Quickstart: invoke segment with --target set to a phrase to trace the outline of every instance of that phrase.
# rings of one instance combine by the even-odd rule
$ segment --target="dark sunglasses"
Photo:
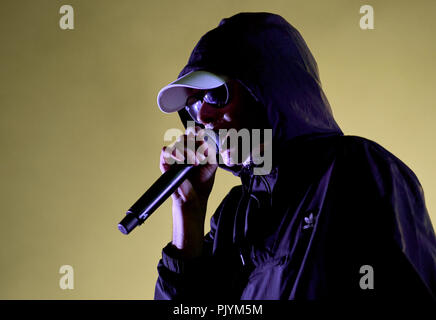
[[[189,114],[195,122],[199,122],[198,118],[198,114],[203,103],[203,101],[215,108],[222,108],[226,106],[230,101],[230,94],[228,85],[225,83],[217,88],[215,88],[208,90],[202,90],[195,94],[188,97],[186,101],[185,108]]]

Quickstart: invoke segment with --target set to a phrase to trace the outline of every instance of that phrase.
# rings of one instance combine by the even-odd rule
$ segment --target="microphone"
[[[118,225],[118,229],[124,234],[128,234],[137,226],[142,224],[185,180],[190,172],[196,167],[192,164],[177,164],[170,167],[170,169],[163,174],[154,183],[127,211],[125,216]],[[208,137],[212,139],[218,149],[216,134],[211,130],[205,130],[206,134],[203,140],[208,141]],[[207,152],[211,152],[209,148]]]

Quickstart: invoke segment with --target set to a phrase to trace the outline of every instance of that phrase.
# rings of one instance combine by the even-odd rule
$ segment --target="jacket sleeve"
[[[324,216],[320,222],[324,226],[323,233],[317,236],[310,258],[311,262],[304,278],[312,292],[305,292],[306,297],[316,298],[333,296],[343,298],[352,297],[425,300],[434,298],[436,290],[436,239],[425,204],[422,188],[415,174],[397,158],[381,147],[373,143],[350,143],[346,150],[346,156],[342,158],[333,174],[333,182],[329,191],[330,205],[326,208]],[[373,280],[373,288],[369,289],[361,285],[370,273]],[[371,267],[371,273],[362,269],[367,266]]]
[[[175,299],[180,300],[209,300],[220,293],[223,289],[223,284],[216,259],[213,254],[213,249],[216,231],[219,220],[224,211],[229,210],[230,204],[237,198],[238,193],[234,187],[221,203],[212,217],[210,221],[210,230],[204,237],[203,251],[201,256],[190,259],[185,259],[180,257],[176,248],[170,242],[162,249],[162,256],[157,267],[158,273],[158,277],[155,288],[155,300],[171,300]]]
[[[436,239],[432,224],[426,208],[423,189],[416,175],[400,160],[382,147],[374,143],[367,146],[366,157],[371,165],[371,178],[376,183],[382,210],[373,210],[379,215],[373,215],[372,222],[366,221],[366,230],[377,229],[373,225],[379,222],[379,230],[385,234],[386,242],[391,241],[392,245],[384,251],[380,243],[374,242],[372,251],[379,251],[379,273],[382,278],[378,282],[383,284],[384,278],[386,285],[384,292],[388,295],[406,296],[413,292],[414,299],[426,300],[427,298],[435,299],[436,289]],[[390,253],[385,252],[390,249]]]
[[[211,268],[210,246],[206,244],[211,237],[210,232],[205,237],[205,242],[202,256],[191,259],[184,259],[178,256],[176,249],[169,243],[162,249],[162,257],[159,262],[157,267],[158,271],[158,277],[155,288],[155,300],[191,299],[197,299],[206,296],[211,288],[206,285],[209,281],[208,277],[208,273],[212,273]]]

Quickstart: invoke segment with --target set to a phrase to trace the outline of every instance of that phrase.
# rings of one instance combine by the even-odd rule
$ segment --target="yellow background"
[[[184,1],[34,0],[29,1],[1,0],[0,5],[0,129],[1,164],[0,299],[152,299],[157,274],[156,267],[162,248],[171,238],[171,219],[170,200],[166,203],[142,226],[126,237],[117,230],[117,224],[128,208],[160,174],[158,160],[164,133],[168,128],[181,128],[178,117],[161,113],[156,106],[156,96],[160,88],[176,78],[200,36],[217,25],[220,19],[242,11],[267,11],[280,14],[301,32],[317,60],[323,85],[337,121],[346,134],[360,135],[378,142],[399,157],[416,173],[424,188],[428,209],[434,222],[436,218],[435,124],[436,108],[434,100],[435,76],[436,1],[361,1],[341,0],[329,1],[255,0]],[[219,171],[209,207],[208,217],[231,187],[239,182],[231,174]],[[71,4],[75,11],[75,30],[61,30],[59,8],[64,4]],[[375,30],[361,30],[359,7],[365,4],[373,5],[375,13]],[[60,290],[60,265],[72,265],[75,272],[74,290]]]

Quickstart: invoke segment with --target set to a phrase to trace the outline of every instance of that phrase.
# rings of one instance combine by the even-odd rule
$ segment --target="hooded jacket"
[[[207,70],[239,80],[263,108],[273,131],[273,168],[268,175],[253,175],[253,167],[249,165],[233,172],[241,178],[241,185],[233,188],[221,203],[211,219],[210,230],[205,236],[202,256],[192,259],[181,259],[169,243],[163,250],[158,266],[159,277],[156,284],[155,299],[209,300],[224,298],[243,299],[307,299],[373,297],[436,299],[436,238],[426,209],[422,187],[414,173],[400,160],[375,142],[360,137],[344,136],[336,122],[321,86],[316,62],[299,32],[280,16],[268,13],[241,13],[221,21],[219,25],[201,38],[179,76],[198,70]],[[184,125],[189,117],[184,109],[179,114]]]

